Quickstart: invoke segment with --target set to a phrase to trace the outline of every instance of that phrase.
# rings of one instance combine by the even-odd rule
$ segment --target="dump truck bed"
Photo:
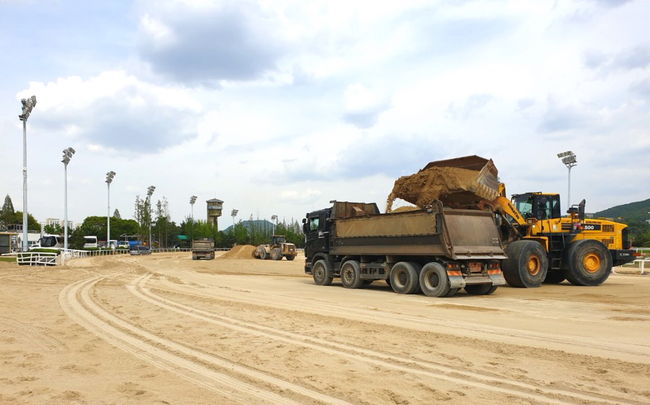
[[[350,218],[336,219],[334,223],[331,253],[337,255],[407,255],[442,256],[452,259],[504,259],[505,255],[499,239],[498,230],[491,213],[487,211],[443,208],[438,204],[434,209],[406,212],[368,215]]]

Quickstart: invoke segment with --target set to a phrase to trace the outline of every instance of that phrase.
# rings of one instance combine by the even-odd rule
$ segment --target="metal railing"
[[[40,266],[53,266],[57,265],[59,261],[57,253],[43,252],[19,252],[16,256],[16,260],[18,265]]]

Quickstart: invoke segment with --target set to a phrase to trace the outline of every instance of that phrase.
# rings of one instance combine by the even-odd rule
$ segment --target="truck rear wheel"
[[[393,265],[390,274],[390,281],[389,283],[391,287],[396,293],[405,294],[412,294],[418,291],[419,286],[418,275],[419,277],[420,266],[415,263],[409,262],[398,262]]]
[[[558,284],[565,280],[566,279],[565,272],[561,270],[549,270],[546,277],[544,281],[544,283],[549,284]]]
[[[280,248],[273,248],[270,253],[270,256],[272,260],[281,260],[283,256]]]
[[[451,293],[450,283],[445,268],[440,263],[430,262],[423,266],[419,276],[420,288],[425,295],[433,297],[444,297]]]
[[[465,287],[465,291],[470,295],[488,295],[493,293],[497,288],[498,287],[491,284],[476,284],[474,285],[466,285]]]
[[[293,261],[295,258],[295,256],[291,255],[286,255],[285,258],[289,261]]]
[[[610,275],[612,267],[612,261],[610,253],[604,245],[599,241],[588,239],[576,241],[571,243],[568,249],[565,263],[568,267],[565,273],[567,280],[574,285],[587,286],[594,286],[602,284]]]
[[[361,287],[364,281],[360,279],[361,273],[360,266],[358,262],[354,260],[347,260],[341,267],[341,272],[340,276],[343,287],[348,288],[356,289]]]
[[[502,261],[502,268],[503,274],[506,280],[511,286],[528,288],[539,287],[546,277],[548,270],[548,259],[543,247],[539,242],[531,240],[519,240],[509,244],[506,248],[507,259]]]
[[[328,264],[325,260],[321,259],[316,261],[312,267],[312,273],[315,284],[324,286],[331,285],[333,279],[332,270]]]

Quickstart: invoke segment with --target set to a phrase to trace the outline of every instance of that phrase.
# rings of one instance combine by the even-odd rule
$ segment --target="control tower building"
[[[207,220],[208,224],[212,224],[214,226],[218,229],[218,219],[222,214],[223,201],[215,198],[206,201],[207,205]]]

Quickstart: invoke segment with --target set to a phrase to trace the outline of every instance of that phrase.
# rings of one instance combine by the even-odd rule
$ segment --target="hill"
[[[609,208],[594,214],[596,217],[617,218],[622,218],[628,221],[644,221],[650,219],[650,197],[649,199],[625,204]]]
[[[242,220],[237,223],[240,224],[246,228],[250,232],[271,233],[273,229],[274,225],[273,223],[267,220]],[[230,232],[232,225],[223,230],[226,233]]]
[[[630,234],[634,246],[650,246],[650,223],[647,221],[650,220],[650,199],[629,203],[609,208],[600,212],[594,213],[594,217],[598,217],[611,218],[616,221],[624,223],[629,226]]]

